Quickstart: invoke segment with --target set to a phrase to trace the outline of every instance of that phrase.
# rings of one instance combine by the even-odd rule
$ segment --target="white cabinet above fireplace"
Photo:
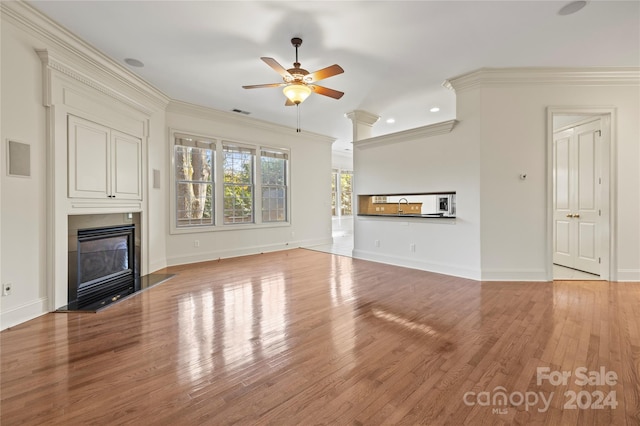
[[[68,197],[73,198],[116,200],[142,200],[142,141],[138,138],[81,118],[70,115],[68,119]]]

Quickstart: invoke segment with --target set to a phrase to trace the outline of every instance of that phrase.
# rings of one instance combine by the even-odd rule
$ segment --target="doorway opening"
[[[332,236],[333,242],[328,251],[332,253],[351,257],[353,249],[353,232],[354,222],[353,210],[354,204],[353,181],[353,170],[333,169],[332,174],[331,186],[332,190]]]
[[[548,108],[549,133],[548,144],[548,222],[549,278],[556,280],[609,280],[613,256],[612,231],[612,184],[613,168],[611,163],[613,110],[604,108]]]

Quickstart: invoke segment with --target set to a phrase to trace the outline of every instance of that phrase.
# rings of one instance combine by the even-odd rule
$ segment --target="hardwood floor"
[[[249,424],[300,425],[323,424],[373,425],[386,424],[463,424],[640,425],[640,284],[572,281],[548,283],[483,283],[300,249],[171,268],[166,270],[177,277],[97,313],[51,313],[1,332],[1,392],[0,423],[4,426],[23,424],[152,424],[156,425]],[[596,384],[582,384],[583,368],[608,374]],[[559,379],[563,371],[571,374],[564,383]]]

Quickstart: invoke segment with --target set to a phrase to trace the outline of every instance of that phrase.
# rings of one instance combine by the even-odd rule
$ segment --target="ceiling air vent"
[[[242,110],[235,108],[231,110],[233,111],[233,112],[242,114],[247,115],[251,114],[250,113],[250,112]]]

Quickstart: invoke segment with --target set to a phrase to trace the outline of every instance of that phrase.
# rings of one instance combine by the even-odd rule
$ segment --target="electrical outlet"
[[[193,242],[195,248],[201,247],[200,246],[200,241],[198,240],[194,240],[194,244]]]
[[[376,247],[380,247],[380,240],[375,240],[374,242],[374,246]]]
[[[3,286],[3,296],[7,296],[11,295],[12,289],[12,283],[5,283]]]
[[[410,246],[410,250],[411,252],[415,252],[416,250],[416,245],[413,243],[411,243]]]

